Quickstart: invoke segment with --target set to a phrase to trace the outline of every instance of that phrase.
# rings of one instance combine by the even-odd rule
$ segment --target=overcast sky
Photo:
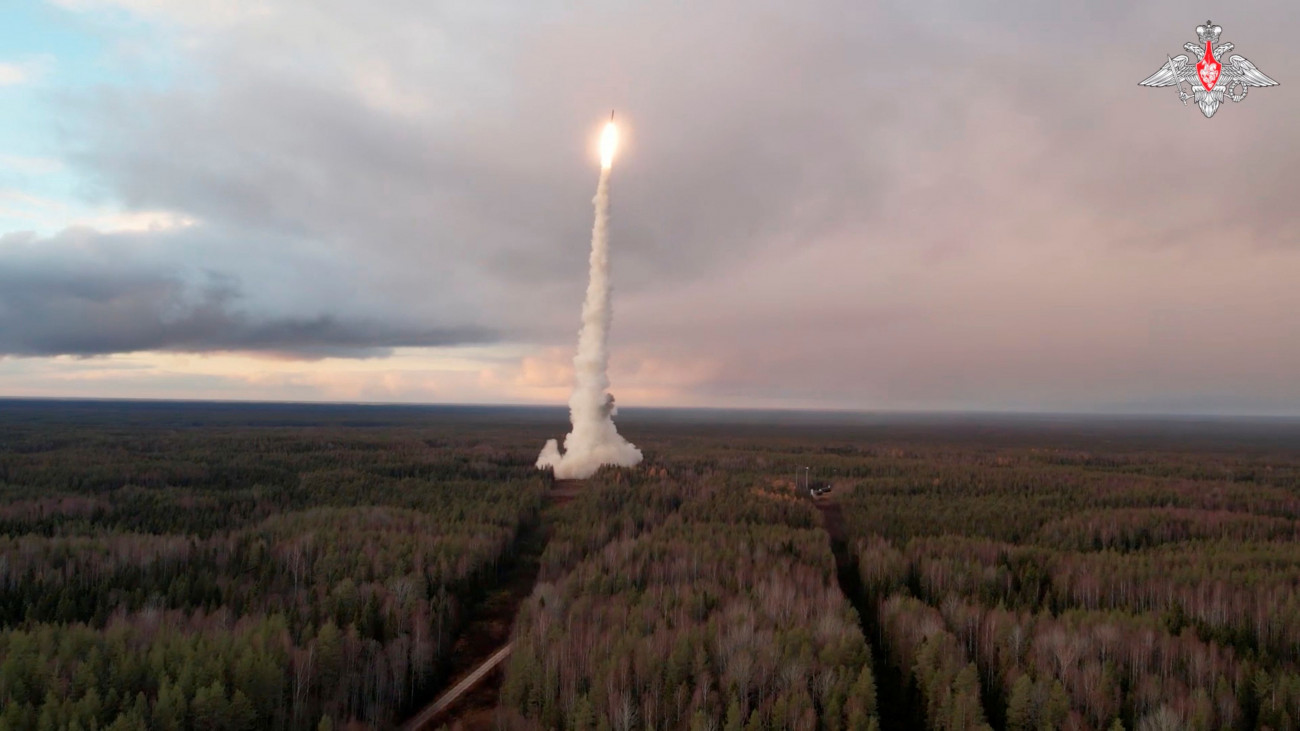
[[[1222,4],[1223,38],[1282,86],[1255,89],[1208,120],[1169,90],[1138,87],[1207,20],[1183,2],[1050,3],[973,1],[464,2],[319,0],[5,0],[0,22],[0,395],[443,402],[564,403],[585,283],[600,124],[615,107],[626,139],[613,177],[613,391],[624,405],[1300,414],[1300,98],[1300,4],[1287,0]]]

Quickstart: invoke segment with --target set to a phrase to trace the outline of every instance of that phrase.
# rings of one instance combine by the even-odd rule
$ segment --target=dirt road
[[[492,655],[481,665],[443,694],[403,727],[405,731],[420,731],[458,701],[466,693],[509,656],[513,645],[507,644]]]

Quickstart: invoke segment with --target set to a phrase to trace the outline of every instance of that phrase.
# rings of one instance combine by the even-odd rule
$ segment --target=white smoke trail
[[[608,339],[612,313],[610,294],[608,225],[609,221],[609,166],[603,164],[595,198],[595,222],[593,228],[589,283],[583,308],[577,353],[574,359],[575,387],[570,399],[572,431],[565,437],[562,455],[555,439],[548,440],[535,464],[539,469],[552,468],[557,479],[585,479],[595,473],[602,465],[633,466],[642,460],[642,452],[618,434],[612,418],[616,412],[612,397],[608,393]]]

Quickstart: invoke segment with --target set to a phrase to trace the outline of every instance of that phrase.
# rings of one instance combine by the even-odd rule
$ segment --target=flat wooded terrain
[[[1282,421],[883,416],[626,411],[619,427],[647,456],[642,466],[556,487],[532,466],[541,443],[565,432],[563,410],[526,409],[0,401],[0,728],[389,728],[406,721],[473,663],[510,640],[515,651],[466,712],[514,728],[1289,729],[1300,714],[1300,424]],[[816,502],[794,493],[793,473],[800,466],[835,490]]]

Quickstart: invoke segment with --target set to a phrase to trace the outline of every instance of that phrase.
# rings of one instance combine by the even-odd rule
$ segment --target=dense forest
[[[610,471],[590,482],[557,520],[557,534],[544,554],[542,579],[515,623],[515,649],[501,698],[516,726],[575,729],[686,728],[693,729],[877,729],[875,687],[868,648],[855,614],[835,584],[833,559],[814,506],[784,490],[766,490],[716,479],[671,475],[667,472],[617,481],[627,475]]]
[[[0,729],[327,729],[396,727],[448,685],[451,649],[528,542],[537,576],[513,621],[512,654],[495,678],[493,727],[520,729],[1129,729],[1299,729],[1300,700],[1300,426],[1286,422],[1073,421],[1047,418],[864,419],[652,414],[626,417],[623,429],[648,457],[635,469],[606,469],[587,482],[555,484],[532,467],[539,446],[564,413],[481,409],[0,402]],[[812,482],[835,488],[817,499],[796,492],[793,475],[804,467]]]
[[[128,412],[124,423],[95,412],[24,420],[11,412],[0,427],[0,729],[295,729],[393,725],[441,683],[445,656],[474,596],[496,580],[521,528],[537,519],[545,484],[530,462],[534,443],[512,442],[492,428],[407,425],[406,419],[359,425],[282,426],[272,417],[241,424],[237,416],[181,411],[205,421],[197,426],[176,421],[176,415]]]
[[[873,470],[844,500],[845,519],[853,537],[862,579],[878,612],[881,637],[901,665],[909,667],[928,704],[943,706],[946,698],[980,690],[989,715],[1007,728],[1148,729],[1295,728],[1300,716],[1300,490],[1300,463],[1294,453],[1253,455],[1000,450],[992,454],[942,449],[878,453]],[[974,722],[937,713],[931,715],[931,728],[971,728]],[[971,669],[965,678],[950,671],[959,665]]]
[[[590,484],[579,533],[548,549],[549,582],[540,584],[515,629],[522,649],[508,673],[502,704],[541,727],[581,727],[594,707],[609,727],[720,728],[840,728],[855,723],[842,713],[847,704],[877,714],[881,728],[978,729],[1296,729],[1300,718],[1300,436],[1294,423],[1210,423],[1201,431],[1182,423],[1046,424],[990,425],[966,423],[766,429],[751,424],[648,432],[662,476],[608,474]],[[816,688],[819,672],[842,677],[855,660],[876,676],[873,684],[808,693],[812,714],[790,716],[789,677],[758,675],[749,686],[727,676],[726,616],[682,614],[680,599],[714,591],[760,610],[783,594],[780,583],[800,584],[810,567],[857,605],[866,637],[886,666],[872,669],[869,654],[823,665],[799,661],[779,638],[753,642]],[[796,540],[782,539],[790,558],[776,559],[754,531],[758,526],[818,532],[823,546],[843,545],[856,577],[835,587],[826,549],[802,553]],[[678,681],[679,700],[665,695],[663,676],[680,678],[687,653],[670,642],[712,622],[714,629],[681,644],[696,648],[696,673]],[[835,488],[829,496],[787,502],[799,466]],[[832,602],[771,633],[805,632],[841,610]],[[815,583],[801,585],[798,596],[815,606],[822,596]],[[689,565],[685,582],[674,573]]]

